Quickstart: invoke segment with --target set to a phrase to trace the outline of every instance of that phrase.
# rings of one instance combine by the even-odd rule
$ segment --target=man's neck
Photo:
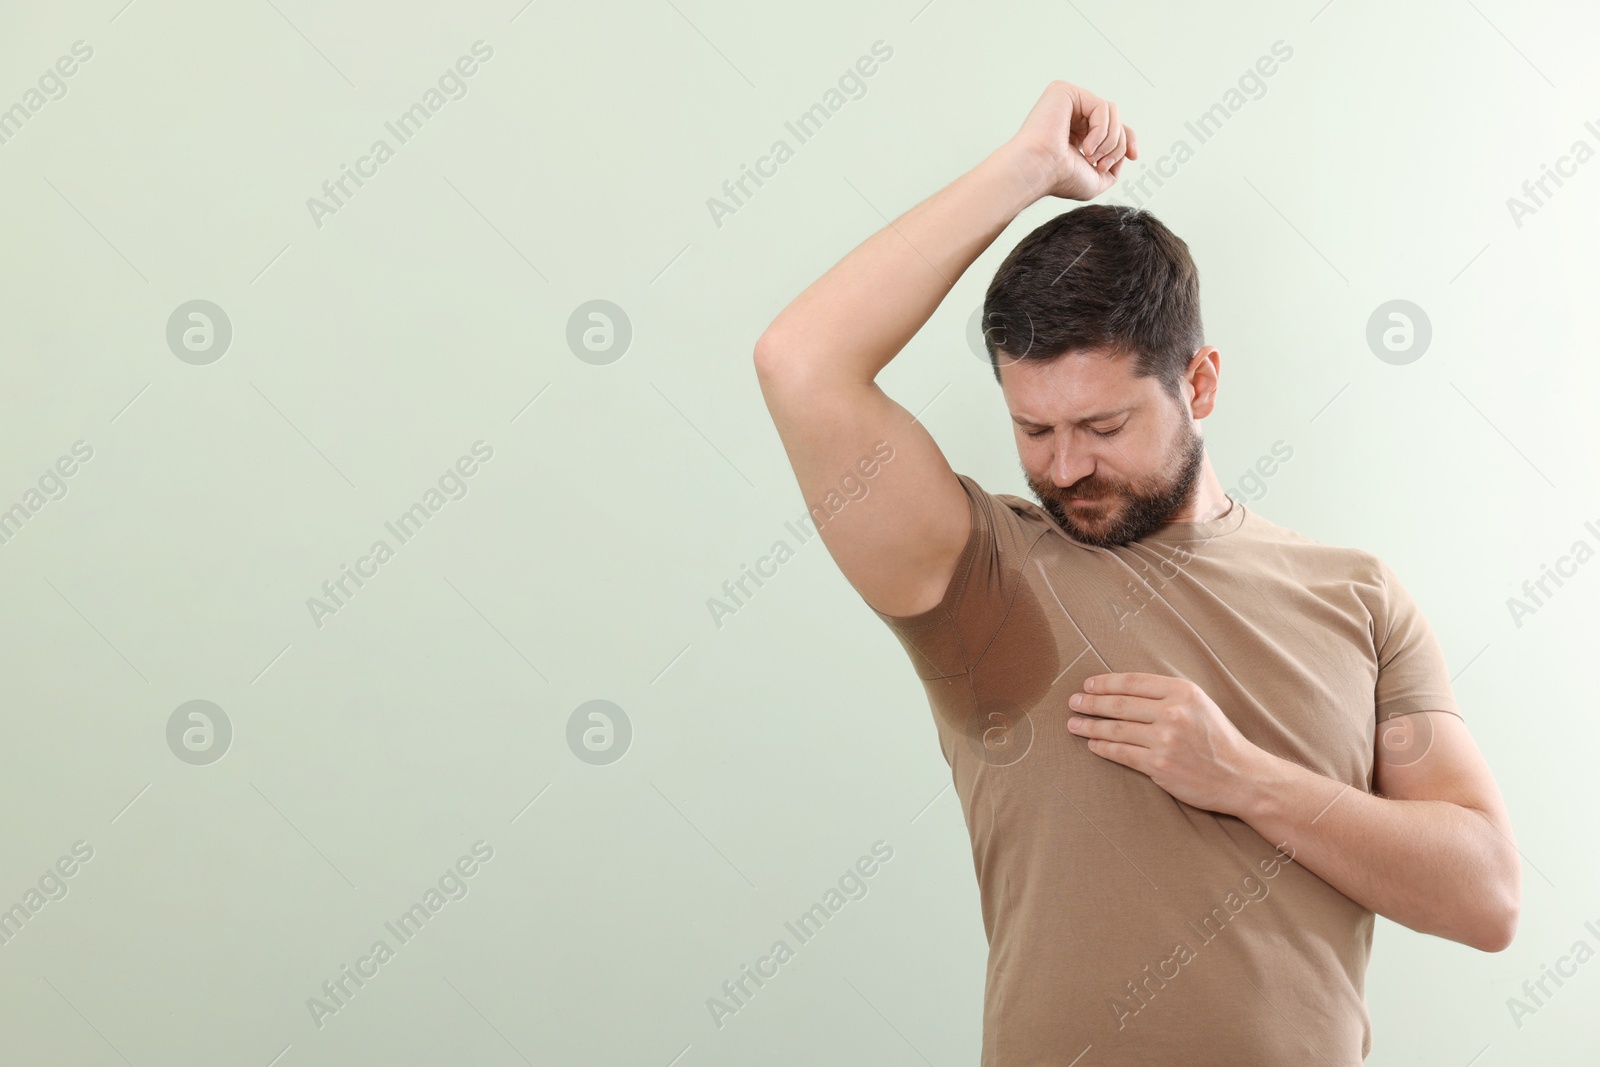
[[[1168,521],[1175,523],[1200,523],[1214,521],[1223,517],[1229,513],[1234,503],[1224,492],[1207,457],[1193,497],[1189,505],[1175,513]]]

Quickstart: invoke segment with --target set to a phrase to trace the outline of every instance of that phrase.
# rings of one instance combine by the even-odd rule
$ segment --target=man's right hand
[[[1047,195],[1087,202],[1114,185],[1119,176],[1125,159],[1138,159],[1137,140],[1133,129],[1120,123],[1117,105],[1104,100],[1087,90],[1058,79],[1049,85],[1012,140],[1043,172],[1041,183]]]

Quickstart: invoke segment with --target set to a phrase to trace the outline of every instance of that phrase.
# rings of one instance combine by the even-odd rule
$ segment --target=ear
[[[1205,418],[1214,410],[1220,375],[1220,351],[1214,346],[1204,346],[1196,352],[1185,370],[1185,380],[1191,390],[1190,411],[1195,419]]]

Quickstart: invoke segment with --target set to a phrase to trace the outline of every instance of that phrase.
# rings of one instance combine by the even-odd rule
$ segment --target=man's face
[[[1039,503],[1074,539],[1104,547],[1126,544],[1155,531],[1190,502],[1204,462],[1203,440],[1186,409],[1181,411],[1155,378],[1131,376],[1132,357],[1071,352],[1048,362],[1001,358],[1002,389],[1011,412],[1023,471]]]

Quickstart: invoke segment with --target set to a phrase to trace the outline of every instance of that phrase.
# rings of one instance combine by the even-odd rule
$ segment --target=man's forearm
[[[1371,795],[1264,752],[1261,767],[1233,812],[1272,845],[1288,844],[1296,861],[1356,902],[1414,930],[1443,937],[1487,951],[1498,951],[1510,937],[1502,884],[1507,862],[1516,863],[1514,848],[1483,812],[1447,801],[1395,799]]]
[[[868,238],[799,295],[770,324],[757,347],[768,371],[796,370],[869,383],[920,330],[960,276],[1021,211],[1043,196],[1050,182],[1046,165],[1014,142],[1007,142],[975,167]]]

